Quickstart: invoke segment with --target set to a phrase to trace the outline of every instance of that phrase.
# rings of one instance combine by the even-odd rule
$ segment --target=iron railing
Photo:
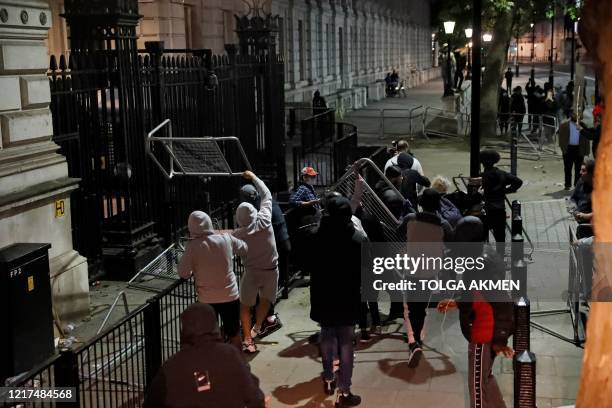
[[[75,403],[62,403],[63,406],[95,408],[110,407],[138,407],[142,405],[146,391],[163,362],[180,349],[180,315],[196,298],[193,280],[178,280],[165,290],[152,298],[82,346],[74,349],[65,349],[25,375],[14,380],[9,386],[16,387],[75,387],[77,397]],[[10,407],[9,403],[0,407]]]

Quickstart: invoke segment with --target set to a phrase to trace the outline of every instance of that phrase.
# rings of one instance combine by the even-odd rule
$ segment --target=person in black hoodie
[[[214,407],[219,408],[265,408],[265,397],[259,386],[259,380],[252,373],[237,347],[223,343],[220,337],[215,311],[210,305],[197,303],[188,307],[181,316],[181,350],[166,361],[156,375],[145,398],[144,408]]]
[[[506,408],[505,403],[492,371],[496,355],[512,358],[514,351],[507,345],[508,339],[514,332],[514,319],[513,304],[509,296],[502,292],[489,293],[481,291],[465,290],[455,299],[444,300],[438,303],[438,311],[442,313],[459,309],[461,330],[468,343],[468,384],[471,408]],[[486,279],[504,279],[505,272],[503,260],[489,247],[485,247],[482,241],[483,223],[476,217],[468,216],[459,222],[455,230],[455,241],[459,244],[451,250],[451,255],[475,259],[482,256],[485,266],[483,270],[473,269],[465,272],[463,280],[468,288],[471,281]]]
[[[522,132],[523,120],[526,113],[525,99],[522,93],[522,88],[518,85],[513,91],[511,98],[510,108],[512,116],[512,122],[513,130],[517,132],[519,136]]]
[[[431,182],[427,177],[423,176],[417,171],[412,169],[414,162],[414,158],[409,154],[404,152],[399,154],[398,159],[398,166],[401,170],[403,179],[399,190],[405,199],[409,200],[415,206],[417,202],[417,185],[419,185],[427,188],[431,186]]]
[[[353,333],[355,324],[359,321],[361,304],[361,245],[367,241],[366,237],[356,230],[351,220],[352,212],[349,200],[343,197],[337,197],[326,202],[326,213],[322,218],[318,229],[312,237],[310,247],[316,256],[310,257],[307,266],[311,276],[310,287],[311,319],[321,325],[321,333],[319,338],[323,369],[323,379],[324,391],[331,396],[338,385],[337,407],[350,407],[359,405],[362,399],[350,392],[354,356],[353,343]],[[337,380],[334,375],[333,366],[333,358],[337,351],[340,362]]]
[[[506,222],[506,195],[515,192],[522,186],[523,181],[519,178],[494,166],[500,161],[500,156],[498,152],[494,150],[483,150],[480,155],[480,159],[484,169],[482,176],[482,185],[484,192],[484,197],[486,217],[485,240],[488,240],[488,236],[489,230],[492,230],[497,246],[498,251],[503,254],[505,246]]]

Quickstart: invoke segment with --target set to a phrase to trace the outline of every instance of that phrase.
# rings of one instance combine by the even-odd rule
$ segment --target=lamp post
[[[553,65],[554,55],[554,38],[555,22],[555,18],[554,11],[553,9],[553,14],[551,18],[551,37],[550,58],[549,83],[551,88],[554,88],[554,69]]]
[[[532,31],[532,41],[531,60],[532,64],[531,73],[531,77],[534,81],[535,79],[535,24],[531,22],[530,26]]]
[[[444,91],[444,96],[453,96],[454,92],[452,90],[452,82],[451,57],[451,42],[450,44],[451,36],[454,32],[455,22],[453,21],[445,21],[444,24],[444,30],[448,37],[447,46],[447,62],[446,60],[447,68],[447,76],[448,80],[446,85],[447,85]]]
[[[466,79],[470,80],[471,78],[471,57],[472,41],[471,41],[473,34],[473,29],[471,28],[466,28],[465,31],[465,35],[469,42],[468,44],[467,63],[467,77]]]
[[[492,40],[493,36],[489,33],[485,33],[482,37],[485,47],[489,44]],[[485,48],[484,55],[484,65],[486,71],[487,63],[487,55],[486,48]]]
[[[480,170],[480,112],[482,61],[482,19],[482,0],[474,0],[473,3],[472,25],[473,29],[472,64],[472,88],[470,128],[470,177],[478,177]]]

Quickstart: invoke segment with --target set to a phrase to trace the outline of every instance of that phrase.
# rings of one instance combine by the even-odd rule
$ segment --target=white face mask
[[[314,178],[310,177],[306,177],[304,180],[304,183],[310,186],[312,186],[314,183]]]

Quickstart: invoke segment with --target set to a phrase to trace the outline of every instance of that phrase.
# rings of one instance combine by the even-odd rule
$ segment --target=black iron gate
[[[119,277],[128,278],[153,255],[163,240],[170,241],[178,228],[185,224],[189,212],[198,209],[210,210],[236,198],[240,181],[197,178],[167,181],[149,163],[145,153],[145,134],[167,118],[171,118],[174,137],[238,136],[254,168],[275,191],[287,188],[284,160],[284,93],[283,62],[272,47],[275,41],[268,41],[266,50],[246,47],[227,45],[225,55],[215,56],[208,50],[164,50],[162,42],[147,43],[145,51],[136,48],[136,27],[139,19],[137,0],[113,1],[109,11],[109,2],[78,0],[65,0],[66,18],[71,34],[71,56],[52,57],[48,74],[51,88],[54,137],[68,161],[70,177],[81,178],[80,189],[72,194],[71,201],[74,247],[91,260],[104,259],[107,272],[116,272]],[[274,18],[269,17],[266,35],[275,36]],[[249,31],[241,30],[241,39]]]

